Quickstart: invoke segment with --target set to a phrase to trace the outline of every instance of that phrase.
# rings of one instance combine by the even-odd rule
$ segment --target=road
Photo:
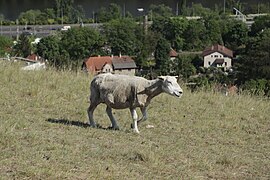
[[[63,26],[77,27],[81,27],[80,26],[79,24],[67,24],[63,25],[30,25],[26,26],[22,25],[0,26],[0,35],[5,36],[11,37],[15,38],[22,34],[22,33],[35,35],[37,37],[44,37],[54,33],[58,31],[60,31]],[[93,23],[91,24],[84,24],[85,27],[98,28],[103,24]]]

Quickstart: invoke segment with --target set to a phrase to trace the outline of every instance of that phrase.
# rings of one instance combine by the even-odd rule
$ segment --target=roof
[[[223,64],[224,63],[224,59],[217,59],[213,62],[216,64]]]
[[[29,55],[25,58],[33,61],[42,61],[43,59],[43,58],[35,54],[30,54],[32,55]]]
[[[123,56],[119,57],[120,56],[116,56],[112,58],[112,63],[115,70],[120,69],[136,69],[137,67],[134,61],[131,57],[127,56]]]
[[[212,45],[212,46],[207,48],[203,51],[202,56],[206,56],[215,52],[218,52],[224,55],[232,58],[233,56],[233,51],[229,49],[224,46],[217,44],[216,45]]]
[[[178,53],[173,49],[171,49],[169,53],[170,57],[177,57],[178,55]]]
[[[102,69],[105,64],[112,64],[112,57],[110,56],[99,56],[95,57],[90,57],[84,61],[85,64],[88,70],[93,71],[98,71]]]
[[[99,56],[95,57],[90,57],[84,61],[85,64],[88,70],[93,71],[101,71],[104,66],[104,65],[108,64],[112,65],[114,69],[133,69],[137,68],[137,67],[134,61],[131,57],[127,56]]]

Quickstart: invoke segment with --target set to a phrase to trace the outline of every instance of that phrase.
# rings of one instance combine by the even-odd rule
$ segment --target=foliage
[[[270,97],[270,80],[262,79],[255,79],[257,80],[252,79],[247,81],[242,85],[242,89],[245,91],[247,91],[254,95],[265,95],[269,97]]]
[[[196,73],[196,69],[192,63],[192,59],[188,56],[178,56],[175,61],[175,66],[171,67],[177,70],[176,71],[177,75],[181,75],[181,77],[185,78],[183,79],[188,79],[190,76],[195,74]]]
[[[224,33],[223,36],[224,45],[230,49],[235,50],[241,46],[245,44],[248,38],[248,29],[245,23],[241,22],[242,21],[232,20],[228,20],[226,24],[227,24],[227,32]]]
[[[98,22],[102,23],[111,21],[112,20],[119,19],[121,16],[121,7],[118,5],[114,3],[111,3],[107,8],[103,7],[101,8],[97,14]]]
[[[104,33],[107,39],[108,44],[111,48],[112,49],[112,53],[116,55],[123,54],[132,56],[137,54],[139,49],[140,49],[140,39],[137,37],[141,37],[142,29],[138,26],[134,20],[134,19],[127,18],[123,18],[121,19],[116,19],[104,24],[103,30],[104,28]]]
[[[263,31],[268,28],[270,28],[270,15],[266,15],[268,16],[262,16],[256,17],[253,24],[252,24],[250,33],[252,36],[256,36],[257,34],[262,32]]]
[[[168,18],[172,16],[173,15],[172,10],[171,8],[163,4],[156,5],[152,4],[151,6],[150,4],[149,11],[150,12],[151,12],[152,19],[154,20],[162,18]]]
[[[0,36],[0,57],[4,57],[9,53],[10,53],[12,46],[13,42],[11,41],[13,40],[8,37],[4,36]]]
[[[158,71],[159,70],[161,75],[165,75],[170,73],[170,62],[169,58],[170,46],[169,42],[166,39],[162,38],[161,37],[157,43],[157,44],[154,55],[155,57],[156,62],[155,67]]]
[[[205,36],[206,32],[206,29],[203,22],[201,21],[194,20],[190,20],[188,26],[185,31],[184,34],[185,43],[184,44],[184,49],[182,50],[195,51],[199,51],[205,48],[205,43],[204,43],[206,38]]]
[[[56,36],[50,36],[43,38],[40,42],[37,47],[37,53],[48,60],[50,64],[58,68],[63,68],[69,66],[76,68],[79,66],[82,60],[92,55],[103,54],[101,48],[104,44],[104,40],[101,36],[99,32],[93,29],[88,28],[73,28],[60,34]]]
[[[15,56],[19,56],[26,57],[31,54],[33,50],[33,46],[32,46],[31,42],[33,39],[33,37],[25,34],[21,34],[19,37],[19,39],[17,43],[13,48],[13,50],[15,54]]]
[[[36,20],[37,18],[42,16],[41,11],[39,10],[29,10],[25,12],[22,12],[19,16],[19,23],[24,25],[28,25],[32,24],[30,25],[36,24]]]
[[[270,29],[266,29],[266,30],[260,33],[255,37],[254,38],[250,38],[245,49],[245,53],[241,56],[239,63],[239,81],[245,81],[251,79],[260,79],[264,78],[268,80],[270,79],[270,44],[269,45],[270,39]]]

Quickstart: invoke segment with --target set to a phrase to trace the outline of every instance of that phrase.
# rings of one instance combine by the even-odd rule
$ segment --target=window
[[[216,57],[218,57],[218,55],[213,56]]]
[[[210,60],[208,63],[209,67],[211,64]]]
[[[225,62],[225,66],[227,66],[227,62]]]

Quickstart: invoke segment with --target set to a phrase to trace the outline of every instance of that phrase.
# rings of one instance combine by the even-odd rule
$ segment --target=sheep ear
[[[158,80],[159,79],[163,81],[165,80],[165,76],[158,76]]]

